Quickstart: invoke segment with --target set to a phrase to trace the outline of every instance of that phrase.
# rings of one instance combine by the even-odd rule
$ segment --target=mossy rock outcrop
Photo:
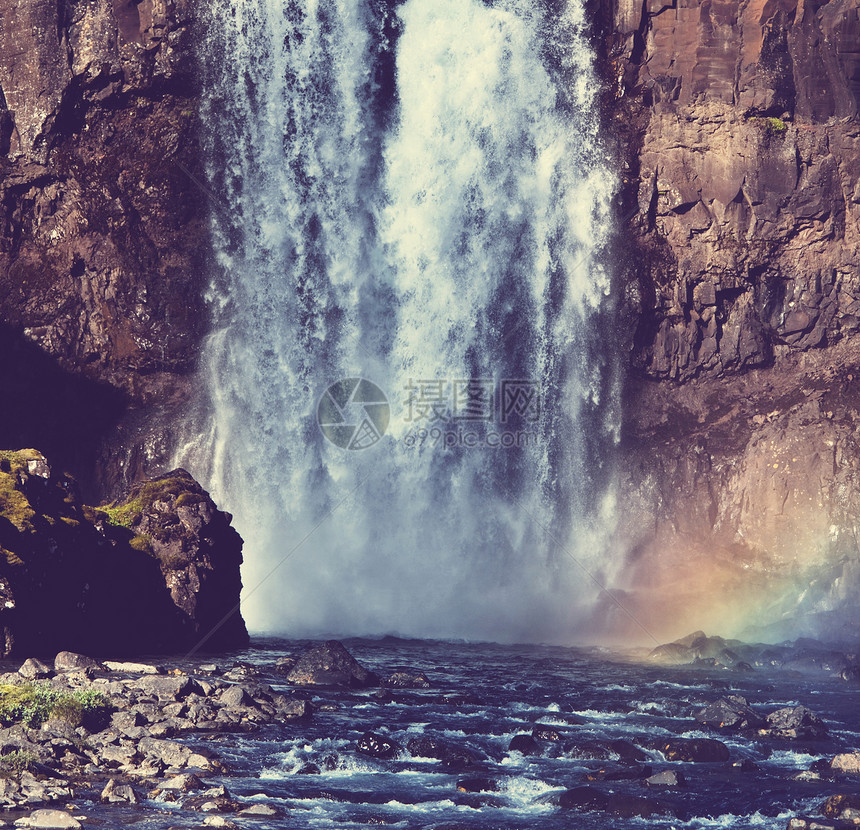
[[[248,635],[238,610],[242,540],[230,524],[231,516],[218,510],[206,491],[184,470],[136,484],[122,499],[97,509],[78,502],[72,478],[54,474],[46,458],[34,449],[0,452],[0,652],[4,656],[15,653],[52,653],[64,649],[95,653],[172,652],[191,649],[203,641],[206,648],[227,649],[245,645]]]

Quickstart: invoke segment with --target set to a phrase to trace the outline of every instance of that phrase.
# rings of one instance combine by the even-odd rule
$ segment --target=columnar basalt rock
[[[853,429],[860,405],[855,388],[860,351],[860,17],[856,0],[797,2],[691,0],[631,2],[617,0],[599,6],[608,24],[607,65],[614,99],[611,111],[624,170],[623,208],[632,238],[623,276],[630,362],[621,486],[625,494],[617,542],[628,552],[627,568],[618,580],[643,619],[666,632],[707,625],[740,631],[749,623],[774,623],[773,636],[799,629],[836,636],[847,634],[859,612],[849,610],[860,570],[855,518],[860,514],[857,475],[860,452]]]

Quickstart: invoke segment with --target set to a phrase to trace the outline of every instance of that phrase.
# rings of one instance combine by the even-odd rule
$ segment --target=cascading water
[[[205,482],[246,539],[243,612],[251,628],[303,635],[396,633],[404,636],[571,641],[598,591],[581,566],[601,580],[612,504],[608,452],[615,438],[615,378],[610,346],[609,278],[599,259],[609,235],[613,180],[598,137],[592,56],[584,31],[583,0],[233,0],[210,7],[206,106],[209,184],[216,203],[214,237],[220,268],[211,292],[214,320],[201,371],[206,423],[177,459]],[[376,389],[351,378],[371,380],[391,403],[386,409]]]

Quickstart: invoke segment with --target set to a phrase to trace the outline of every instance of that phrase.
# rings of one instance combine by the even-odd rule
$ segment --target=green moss
[[[30,752],[19,750],[14,750],[0,756],[0,772],[11,773],[18,773],[31,769],[37,764],[38,760],[37,756]]]
[[[32,522],[36,514],[25,495],[18,488],[18,481],[15,473],[0,472],[0,514],[14,524],[19,530],[32,532],[34,528]]]
[[[778,136],[783,136],[786,132],[789,126],[782,119],[775,117],[753,117],[748,120],[769,135]]]
[[[184,494],[196,495],[188,492],[189,480],[185,477],[171,476],[150,482],[146,482],[135,487],[129,499],[121,503],[114,502],[98,509],[105,513],[110,524],[131,529],[138,523],[142,514],[148,511],[155,501],[168,501]]]
[[[152,552],[152,541],[151,537],[145,534],[137,534],[129,542],[130,547],[135,550],[148,553]]]
[[[88,690],[77,690],[71,693],[64,693],[48,684],[2,684],[0,688],[0,721],[5,727],[19,722],[34,729],[50,718],[61,718],[75,727],[82,725],[91,730],[104,728],[114,707],[110,699],[99,692]]]
[[[206,497],[199,493],[188,492],[186,491],[178,496],[175,506],[177,507],[190,506],[202,503],[206,501]]]

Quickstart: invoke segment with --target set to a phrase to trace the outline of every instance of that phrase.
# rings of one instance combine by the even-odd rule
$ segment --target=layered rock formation
[[[642,622],[663,636],[700,625],[736,632],[794,617],[786,628],[770,627],[774,637],[786,630],[848,635],[857,619],[855,594],[859,572],[857,471],[860,458],[855,432],[860,376],[860,28],[857,0],[619,1],[600,7],[612,19],[607,51],[613,86],[612,116],[625,166],[623,204],[632,238],[624,277],[631,371],[626,402],[621,490],[624,503],[617,543],[629,556],[617,583],[633,592],[627,600]]]
[[[136,485],[124,498],[97,510],[78,503],[74,483],[67,475],[54,475],[45,457],[32,449],[18,452],[0,452],[0,655],[50,653],[65,649],[101,654],[186,651],[200,647],[219,650],[245,646],[248,637],[239,612],[241,540],[231,526],[229,515],[218,511],[206,492],[182,470]]]
[[[196,183],[200,154],[195,138],[197,75],[191,38],[194,5],[187,0],[132,3],[26,0],[0,0],[0,347],[4,351],[0,380],[4,401],[0,421],[4,444],[43,446],[59,464],[80,473],[89,492],[112,491],[165,460],[166,446],[156,424],[158,412],[183,400],[205,323],[202,296],[206,240],[205,197]],[[102,477],[93,477],[93,457],[106,445]],[[135,450],[128,459],[117,458],[120,444]]]

